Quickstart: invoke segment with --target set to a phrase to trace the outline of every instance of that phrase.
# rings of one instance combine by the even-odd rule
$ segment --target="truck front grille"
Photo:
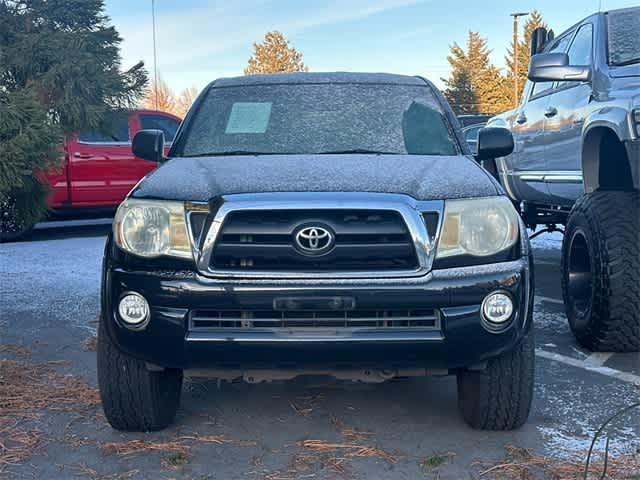
[[[403,329],[440,330],[439,311],[432,309],[417,308],[404,310],[372,310],[328,311],[292,311],[258,310],[254,311],[240,310],[195,310],[191,312],[189,319],[189,331],[204,331],[226,329],[266,329],[270,330],[287,329],[322,329],[347,330],[359,328],[376,329]]]
[[[413,241],[403,219],[398,212],[387,210],[334,210],[283,210],[239,211],[231,212],[225,219],[213,249],[210,264],[212,270],[235,270],[245,272],[277,271],[290,272],[353,272],[411,270],[419,268]],[[316,256],[304,254],[296,244],[295,235],[302,227],[315,225],[326,227],[335,237],[335,242],[328,253]]]

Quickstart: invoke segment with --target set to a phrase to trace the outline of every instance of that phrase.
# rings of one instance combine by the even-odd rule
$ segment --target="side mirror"
[[[132,151],[134,155],[143,159],[158,163],[162,162],[164,155],[164,133],[160,130],[150,130],[152,129],[138,131],[132,140]]]
[[[587,65],[577,66],[573,66],[569,65],[569,59],[567,53],[555,52],[534,55],[530,61],[528,75],[529,80],[534,82],[557,81],[589,81],[591,77],[591,67]]]
[[[478,161],[492,159],[509,155],[514,150],[514,143],[512,134],[507,128],[493,127],[484,128],[479,131],[476,158]]]

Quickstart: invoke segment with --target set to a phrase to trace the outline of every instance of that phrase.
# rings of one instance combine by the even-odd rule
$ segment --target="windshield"
[[[640,34],[640,8],[610,12],[607,16],[608,20],[608,40],[609,64],[613,66],[622,66],[636,63],[640,63]]]
[[[364,153],[442,155],[455,155],[457,150],[455,141],[437,99],[428,86],[388,84],[273,84],[211,88],[189,124],[177,148],[177,156],[196,156],[232,154],[303,154]]]

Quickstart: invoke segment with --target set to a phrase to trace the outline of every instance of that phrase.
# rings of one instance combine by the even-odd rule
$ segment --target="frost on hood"
[[[218,196],[229,194],[271,192],[369,192],[406,194],[420,200],[492,196],[500,193],[485,171],[472,160],[463,156],[442,156],[353,154],[349,155],[277,155],[253,156],[176,158],[169,161],[147,177],[134,192],[133,196],[139,198],[161,198],[171,200],[207,201]]]

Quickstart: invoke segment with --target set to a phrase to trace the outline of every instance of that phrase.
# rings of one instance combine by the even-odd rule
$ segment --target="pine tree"
[[[470,72],[465,68],[461,68],[453,71],[449,80],[444,80],[447,87],[444,93],[451,106],[457,114],[473,113],[477,110],[478,100],[471,79]]]
[[[542,17],[541,13],[537,10],[533,10],[525,22],[522,34],[519,38],[518,45],[518,98],[513,99],[514,71],[515,67],[514,54],[514,46],[513,39],[510,43],[505,60],[509,72],[507,77],[508,83],[511,87],[509,95],[511,108],[515,105],[519,104],[523,88],[526,82],[531,50],[531,35],[534,30],[539,27],[547,27]]]
[[[285,38],[281,32],[277,31],[272,31],[265,34],[263,43],[253,43],[254,51],[252,55],[248,60],[248,64],[244,71],[245,75],[265,73],[296,72],[309,70],[302,60],[302,53],[297,51]]]
[[[487,45],[487,40],[481,37],[477,32],[469,31],[465,50],[455,42],[450,48],[450,54],[447,59],[452,69],[449,79],[444,80],[446,86],[445,95],[457,113],[497,113],[508,109],[505,96],[503,79],[500,74],[499,69],[492,64],[489,57],[491,52]]]
[[[87,128],[99,128],[110,111],[134,106],[147,81],[146,73],[141,62],[123,73],[120,68],[119,46],[121,39],[104,14],[103,0],[0,0],[0,238],[6,238],[20,226],[27,226],[41,217],[45,210],[45,188],[33,172],[48,168],[59,158],[59,147],[63,134]]]

